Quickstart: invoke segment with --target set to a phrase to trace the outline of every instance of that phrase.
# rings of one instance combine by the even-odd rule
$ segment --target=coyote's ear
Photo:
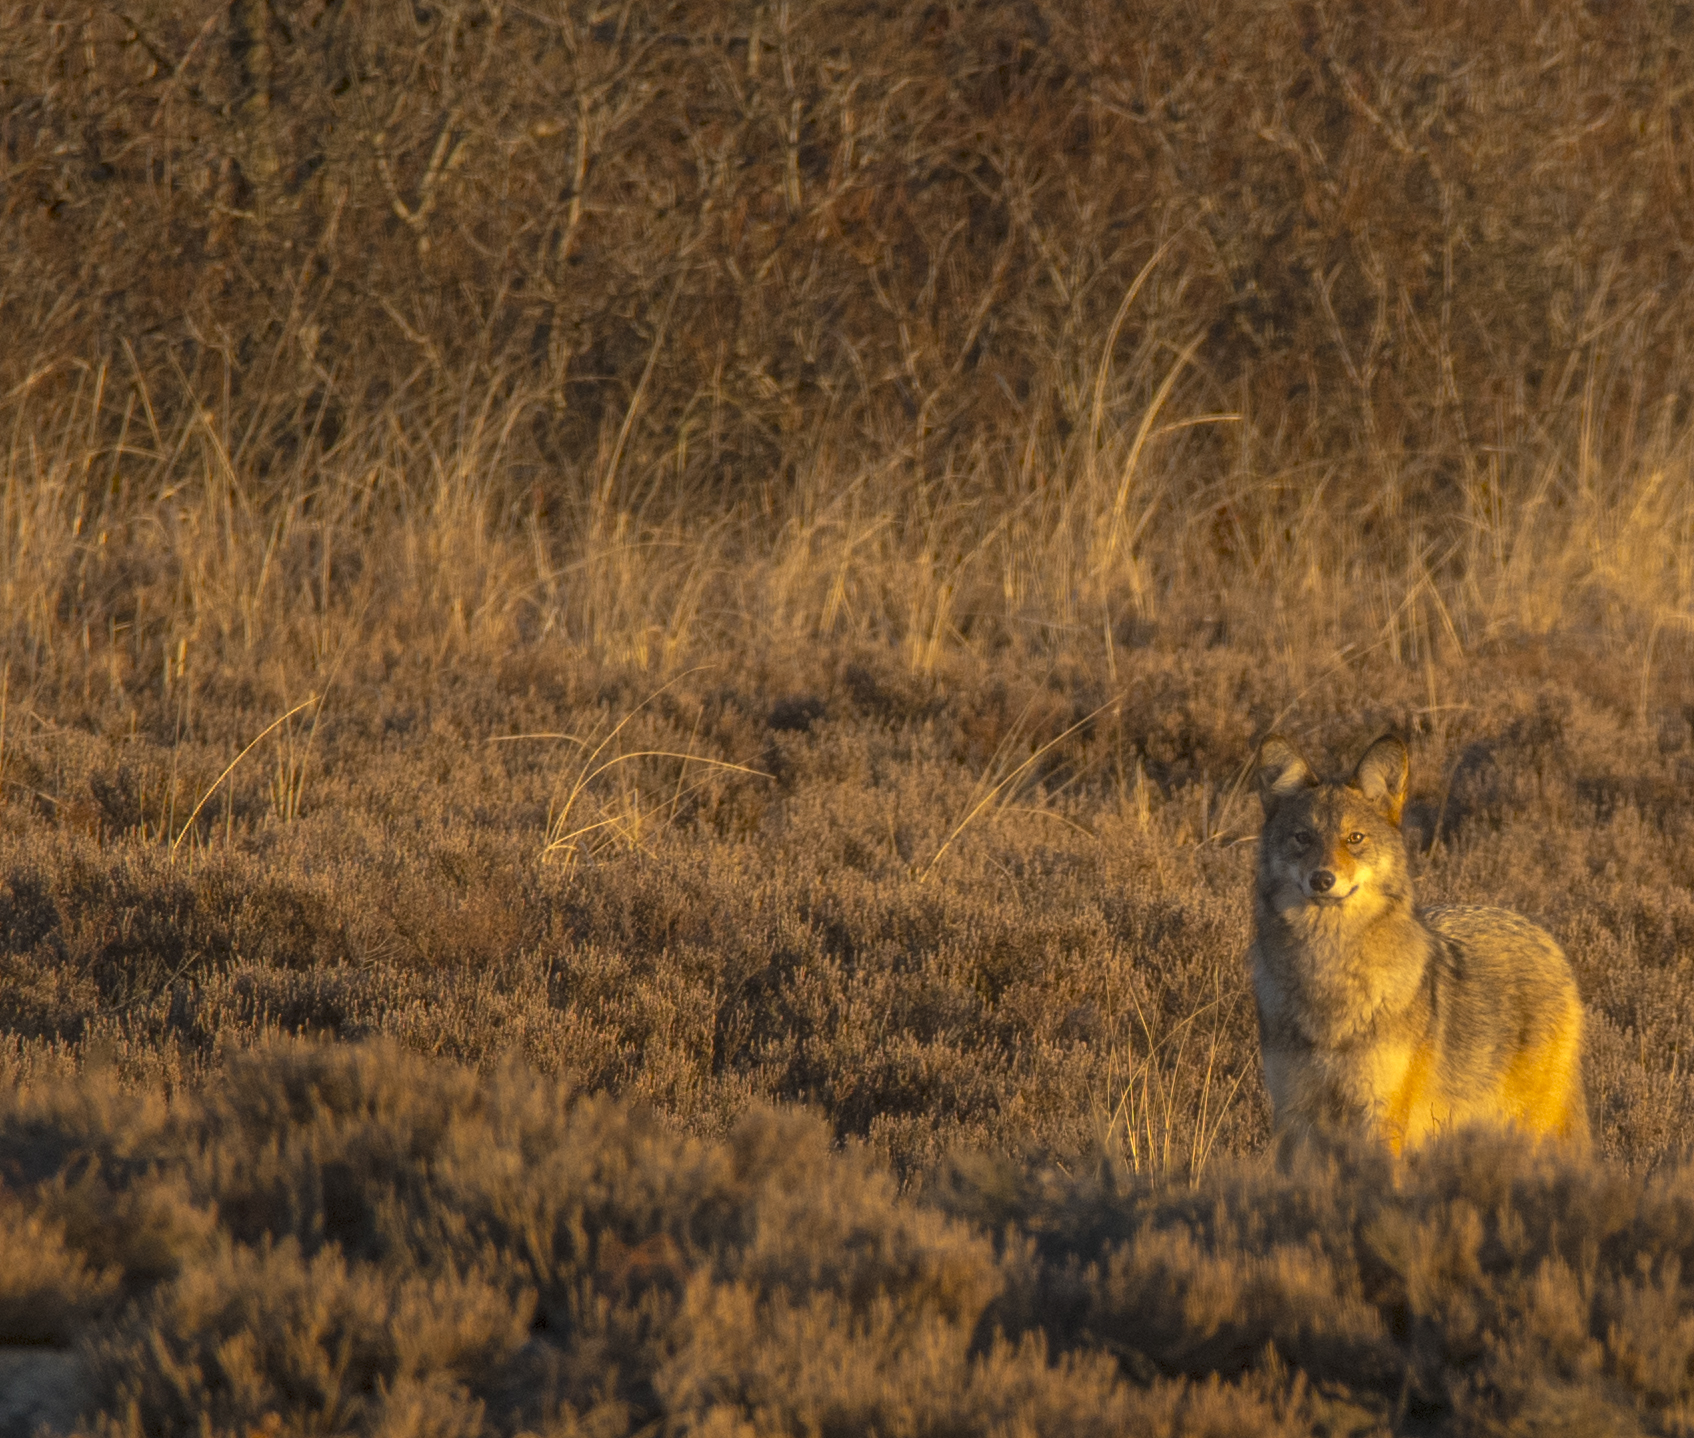
[[[1361,758],[1349,784],[1379,806],[1393,824],[1399,824],[1406,794],[1409,760],[1405,744],[1396,736],[1386,735],[1375,741]]]
[[[1257,763],[1257,785],[1267,822],[1273,815],[1279,803],[1302,790],[1316,785],[1317,780],[1312,770],[1291,743],[1277,733],[1266,737],[1260,746]]]

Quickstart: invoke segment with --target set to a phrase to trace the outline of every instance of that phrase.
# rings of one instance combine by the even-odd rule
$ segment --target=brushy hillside
[[[1232,1165],[1200,1191],[1107,1166],[1085,1174],[955,1165],[923,1200],[907,1196],[863,1150],[838,1153],[816,1119],[755,1107],[716,1142],[686,1138],[603,1098],[583,1098],[511,1064],[487,1077],[380,1046],[279,1049],[238,1060],[204,1097],[173,1102],[104,1074],[0,1104],[9,1221],[0,1269],[0,1333],[14,1342],[80,1342],[93,1428],[111,1435],[222,1433],[984,1433],[1268,1435],[1306,1432],[1684,1432],[1694,1401],[1694,1318],[1682,1275],[1694,1257],[1694,1176],[1677,1167],[1648,1178],[1613,1165],[1570,1167],[1494,1138],[1444,1142],[1395,1184],[1381,1155],[1309,1154],[1285,1173]]]
[[[1683,1050],[1694,1021],[1694,170],[1694,21],[1676,4],[1514,6],[717,3],[362,5],[225,0],[84,9],[0,2],[0,1187],[9,1336],[83,1352],[114,1430],[384,1431],[752,1427],[795,1432],[1498,1430],[1687,1427],[1682,1193],[1694,1098]],[[1458,1143],[1400,1180],[1347,1153],[1274,1174],[1245,967],[1256,739],[1279,726],[1340,764],[1388,729],[1412,746],[1407,832],[1423,900],[1510,904],[1552,929],[1588,1003],[1595,1167]]]

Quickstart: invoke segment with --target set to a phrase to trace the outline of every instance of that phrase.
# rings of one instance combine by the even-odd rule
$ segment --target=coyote
[[[1259,748],[1258,786],[1266,817],[1259,845],[1251,958],[1266,1082],[1273,1101],[1275,1128],[1284,1142],[1313,1132],[1364,1131],[1400,1153],[1447,1129],[1473,1123],[1510,1124],[1586,1150],[1590,1135],[1580,1072],[1583,1012],[1572,972],[1553,937],[1509,910],[1480,907],[1414,909],[1405,846],[1399,826],[1408,772],[1407,747],[1392,735],[1373,742],[1349,778],[1320,780],[1286,738],[1272,734]]]

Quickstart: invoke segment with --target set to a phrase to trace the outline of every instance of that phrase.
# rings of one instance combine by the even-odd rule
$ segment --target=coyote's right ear
[[[1266,820],[1271,820],[1279,803],[1304,789],[1315,786],[1318,781],[1312,770],[1291,743],[1277,733],[1264,738],[1258,754],[1257,784]]]

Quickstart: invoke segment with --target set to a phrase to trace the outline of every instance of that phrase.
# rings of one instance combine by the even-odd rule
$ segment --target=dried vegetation
[[[0,1232],[0,1341],[78,1348],[103,1432],[1060,1432],[1683,1431],[1694,1422],[1690,1030],[1694,1017],[1694,354],[1693,22],[1677,5],[1434,6],[742,3],[362,6],[208,1],[78,10],[0,4]],[[1409,831],[1424,899],[1511,904],[1550,926],[1570,951],[1590,1012],[1589,1089],[1602,1158],[1578,1169],[1497,1140],[1457,1140],[1393,1183],[1369,1154],[1316,1155],[1272,1173],[1245,972],[1253,741],[1275,724],[1340,757],[1389,728],[1413,745]]]

